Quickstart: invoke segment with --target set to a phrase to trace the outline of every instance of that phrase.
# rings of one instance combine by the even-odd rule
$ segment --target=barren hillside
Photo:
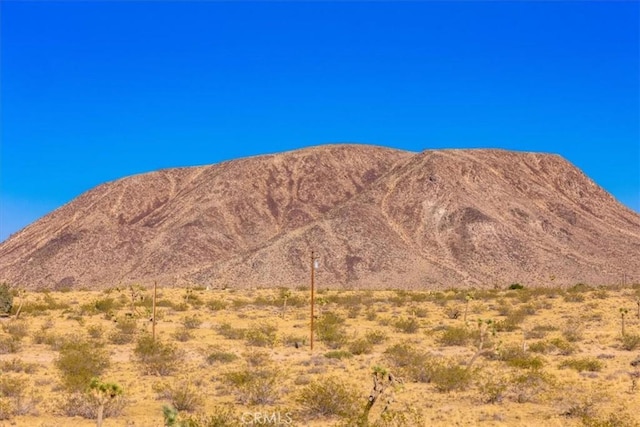
[[[596,285],[632,281],[640,281],[640,215],[628,210],[567,161],[555,155],[488,150],[439,150],[414,153],[363,145],[327,145],[274,155],[252,157],[209,166],[163,170],[125,178],[96,187],[11,237],[0,245],[0,280],[30,288],[84,287],[96,288],[157,280],[163,285],[229,287],[268,286],[299,286],[307,283],[311,249],[321,256],[317,279],[323,287],[414,288],[503,285],[516,282],[532,285],[589,283]]]

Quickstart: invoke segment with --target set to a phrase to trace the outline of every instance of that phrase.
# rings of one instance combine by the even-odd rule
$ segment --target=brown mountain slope
[[[502,285],[514,282],[533,284],[615,283],[623,279],[640,281],[640,215],[626,209],[569,163],[557,156],[496,150],[448,150],[413,153],[362,145],[329,145],[273,155],[242,159],[211,166],[165,170],[122,179],[96,187],[0,244],[0,280],[35,288],[64,286],[97,287],[156,280],[163,284],[218,286],[299,286],[307,283],[310,249],[316,250],[322,261],[317,280],[325,287],[445,287],[463,285]]]

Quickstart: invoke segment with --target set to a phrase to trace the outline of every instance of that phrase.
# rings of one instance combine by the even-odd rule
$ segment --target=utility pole
[[[157,290],[157,281],[154,281],[154,291],[153,298],[152,319],[152,342],[155,343],[156,315],[156,310]]]
[[[310,312],[310,350],[313,351],[314,339],[314,274],[316,266],[316,260],[313,249],[311,252],[311,284],[310,289],[311,293]]]

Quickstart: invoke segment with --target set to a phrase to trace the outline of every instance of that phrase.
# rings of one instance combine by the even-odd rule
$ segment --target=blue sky
[[[100,183],[133,174],[169,167],[209,164],[235,158],[333,142],[360,142],[418,151],[437,148],[491,147],[562,154],[628,207],[640,212],[640,90],[639,3],[586,1],[396,2],[99,2],[95,1],[37,2],[1,1],[1,63],[0,240]]]

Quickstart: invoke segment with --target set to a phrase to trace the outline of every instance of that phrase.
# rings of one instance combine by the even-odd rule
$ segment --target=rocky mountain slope
[[[618,283],[623,280],[640,282],[640,216],[626,208],[567,161],[555,155],[494,150],[428,150],[419,154],[365,145],[326,145],[273,155],[251,157],[209,166],[171,169],[128,177],[96,187],[26,228],[0,244],[0,280],[30,288],[88,287],[95,288],[157,281],[161,285],[228,287],[307,286],[311,249],[321,258],[316,278],[320,287],[389,288],[434,288],[468,286],[503,286],[516,282],[533,285],[589,283],[594,285]]]

